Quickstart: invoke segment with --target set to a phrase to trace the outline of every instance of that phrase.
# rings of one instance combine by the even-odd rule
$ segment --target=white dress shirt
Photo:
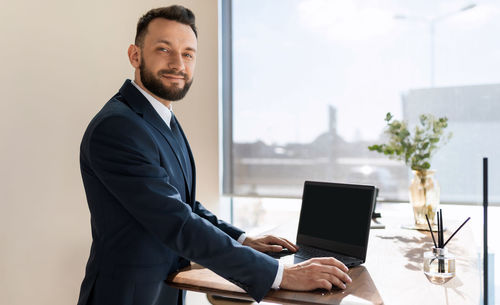
[[[170,123],[172,116],[172,106],[168,107],[159,101],[150,94],[144,90],[138,85],[133,80],[132,83],[146,98],[165,123],[170,129]],[[280,260],[277,273],[274,281],[272,285],[272,289],[278,289],[282,281],[284,266]],[[246,233],[242,233],[237,240],[242,245],[246,238]]]
[[[143,89],[133,81],[132,80],[132,84],[143,94],[153,107],[159,115],[167,125],[170,129],[170,123],[172,115],[172,106],[168,107],[163,104]]]

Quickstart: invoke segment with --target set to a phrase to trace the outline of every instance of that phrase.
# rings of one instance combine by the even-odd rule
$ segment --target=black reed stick
[[[448,239],[444,244],[443,247],[443,249],[446,245],[454,236],[470,219],[470,217],[468,217],[459,227]]]
[[[443,249],[444,246],[443,245],[444,240],[443,229],[444,228],[443,224],[443,220],[442,209],[440,209],[439,217],[440,219],[440,226],[439,230],[440,238],[440,243],[439,248]],[[438,272],[443,273],[445,273],[444,259],[439,259],[438,262]]]
[[[428,218],[427,214],[425,214],[426,219],[431,233],[432,238],[434,245],[435,248],[437,248],[436,242],[434,236],[433,232],[432,227]]]
[[[440,231],[439,229],[440,237],[440,243],[439,247],[442,248],[443,248],[444,237],[443,232],[444,227],[443,222],[442,213],[442,209],[440,209],[440,215],[439,213],[440,221]]]
[[[436,219],[437,225],[437,229],[438,231],[436,232],[438,240],[438,246],[437,246],[439,249],[439,211],[437,211]]]
[[[484,305],[488,305],[488,232],[488,218],[487,214],[488,202],[488,158],[483,158],[483,219],[483,239],[484,237],[483,244],[483,265],[484,271],[483,269],[484,281],[483,279],[484,287],[484,302],[483,300]]]
[[[437,244],[439,249],[441,246],[441,242],[440,227],[441,229],[440,222],[440,213],[441,212],[437,211],[437,236],[438,242]]]

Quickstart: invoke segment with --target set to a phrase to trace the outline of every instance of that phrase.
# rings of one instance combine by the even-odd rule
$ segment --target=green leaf
[[[429,158],[439,148],[438,143],[445,144],[451,137],[451,133],[444,134],[444,130],[448,124],[448,119],[444,117],[436,119],[432,114],[423,114],[419,116],[420,125],[415,126],[413,133],[408,129],[408,123],[405,121],[394,120],[392,113],[388,112],[385,118],[387,125],[384,132],[388,137],[388,141],[383,144],[377,144],[368,146],[368,150],[380,152],[392,159],[404,160],[407,165],[416,170],[424,170],[430,168]]]

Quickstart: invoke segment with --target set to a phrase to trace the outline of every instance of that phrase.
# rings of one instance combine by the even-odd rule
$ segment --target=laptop
[[[370,229],[371,217],[376,197],[376,190],[375,186],[363,185],[305,181],[296,242],[300,249],[294,256],[294,262],[297,263],[315,257],[334,257],[340,260],[348,267],[356,266],[365,263]]]

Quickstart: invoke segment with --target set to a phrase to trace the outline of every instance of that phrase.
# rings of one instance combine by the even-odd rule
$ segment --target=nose
[[[180,53],[176,53],[171,56],[170,56],[168,65],[169,69],[175,70],[178,71],[183,71],[185,67],[184,66],[184,62],[181,54]]]

